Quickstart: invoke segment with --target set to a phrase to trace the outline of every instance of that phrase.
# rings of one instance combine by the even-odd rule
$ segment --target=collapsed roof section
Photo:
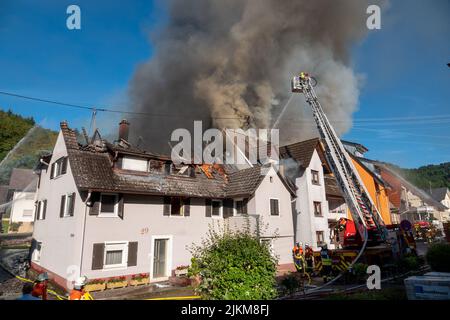
[[[90,143],[83,145],[77,141],[76,132],[68,127],[67,122],[62,122],[60,127],[67,149],[70,165],[76,185],[81,191],[114,192],[139,194],[160,195],[208,198],[222,198],[242,196],[249,197],[255,192],[265,176],[264,166],[256,166],[242,170],[236,170],[228,165],[190,164],[175,165],[169,157],[150,153],[132,146],[126,141],[121,138],[117,144],[113,144],[103,139],[99,136]],[[127,155],[148,160],[151,170],[144,172],[137,172],[123,169],[119,166],[120,158]],[[283,177],[279,176],[292,196],[295,196],[295,189]]]

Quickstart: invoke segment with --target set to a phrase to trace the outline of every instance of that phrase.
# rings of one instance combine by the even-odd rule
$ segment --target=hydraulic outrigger
[[[381,216],[373,202],[356,169],[351,159],[325,114],[319,102],[313,87],[317,81],[306,73],[301,72],[299,76],[292,77],[292,92],[297,93],[303,93],[307,102],[312,107],[313,116],[317,126],[320,135],[324,143],[326,158],[337,181],[339,187],[343,194],[359,234],[365,243],[376,244],[386,241],[387,230]]]

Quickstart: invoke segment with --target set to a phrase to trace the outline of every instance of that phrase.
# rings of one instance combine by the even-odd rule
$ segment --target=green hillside
[[[0,184],[7,184],[12,168],[26,168],[31,169],[35,167],[40,155],[47,152],[51,152],[57,137],[57,132],[56,132],[37,126],[32,118],[26,118],[8,111],[7,112],[0,110]]]
[[[403,172],[406,179],[417,186],[426,191],[430,190],[430,183],[432,188],[446,187],[450,189],[450,162],[447,162],[436,165],[430,165],[424,166],[414,169],[402,169]]]

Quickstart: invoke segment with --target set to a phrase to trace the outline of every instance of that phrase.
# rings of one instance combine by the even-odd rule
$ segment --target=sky
[[[167,18],[163,1],[43,1],[1,0],[0,8],[0,91],[83,105],[125,110],[127,106],[127,87],[136,67],[150,58],[153,51],[149,37],[150,33],[163,26]],[[409,168],[450,161],[450,69],[446,64],[450,62],[450,0],[421,1],[391,0],[388,9],[382,13],[381,29],[369,31],[368,36],[352,48],[352,65],[361,79],[359,109],[354,115],[354,126],[343,138],[361,143],[369,149],[367,157],[392,163]],[[91,111],[62,107],[0,95],[0,109],[9,109],[24,116],[31,116],[43,127],[57,130],[61,120],[68,120],[71,127],[90,127]],[[66,26],[66,7],[76,3],[81,9],[81,30],[69,30]],[[118,123],[122,115],[99,113],[96,118],[97,125],[102,129],[102,124]]]

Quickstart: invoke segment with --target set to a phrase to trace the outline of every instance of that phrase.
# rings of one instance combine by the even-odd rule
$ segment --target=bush
[[[9,229],[13,232],[17,232],[22,224],[22,222],[14,222],[10,224]]]
[[[220,299],[228,300],[243,299],[247,300],[260,299],[273,299],[277,296],[275,280],[277,261],[272,255],[267,244],[261,243],[258,237],[248,232],[232,232],[225,230],[218,232],[211,229],[207,237],[200,246],[194,245],[191,249],[193,257],[189,272],[190,276],[200,276],[200,283],[195,289],[196,293],[201,295],[203,299]]]
[[[419,257],[418,257],[414,255],[404,255],[404,256],[400,258],[397,262],[397,266],[400,272],[414,271],[419,269],[422,263],[422,262]]]
[[[426,259],[432,270],[438,272],[450,272],[450,244],[433,244],[429,249],[426,255]]]
[[[298,273],[291,273],[282,279],[281,284],[287,293],[290,294],[294,293],[300,289],[302,287],[301,284]]]
[[[355,263],[352,268],[352,275],[353,275],[355,280],[359,282],[365,279],[367,275],[367,271],[368,265],[364,263]]]

